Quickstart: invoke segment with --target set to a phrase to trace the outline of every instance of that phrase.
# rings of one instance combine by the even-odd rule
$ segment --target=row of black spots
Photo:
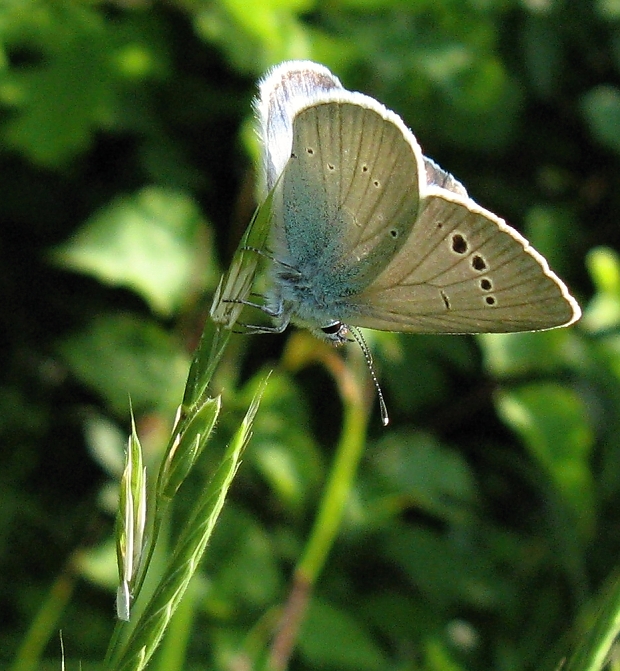
[[[393,228],[389,230],[389,234],[393,239],[397,239],[399,236],[399,231]],[[326,165],[328,172],[334,172],[337,167],[333,164],[328,162]],[[361,172],[366,174],[369,170],[368,164],[363,163],[361,167]],[[381,182],[375,178],[372,183],[374,187],[378,189],[381,187]],[[316,151],[311,147],[306,147],[306,151],[308,155],[313,156]],[[290,157],[297,158],[293,152]]]
[[[326,165],[328,171],[331,172],[335,171],[336,168],[334,164],[328,162]],[[369,170],[368,164],[364,163],[361,167],[361,172],[366,174]],[[310,147],[306,147],[306,151],[308,155],[313,156],[315,152],[314,148]],[[381,182],[376,179],[372,181],[374,188],[381,188]],[[297,157],[293,154],[291,154],[292,157]]]
[[[333,172],[337,169],[336,168],[335,164],[328,162],[326,165],[328,172]],[[314,147],[310,146],[306,147],[306,153],[310,156],[314,156],[315,152],[315,151]]]
[[[361,166],[361,173],[367,173],[370,169],[367,163],[363,163]],[[315,151],[313,147],[306,147],[306,153],[311,156],[315,155]],[[331,163],[327,163],[326,166],[328,171],[331,172],[335,171],[335,165]],[[374,179],[372,183],[375,188],[380,188],[381,184],[380,180]],[[290,157],[297,158],[293,152]]]
[[[360,165],[360,170],[362,174],[367,174],[370,170],[368,163],[364,162]],[[378,179],[374,179],[372,183],[375,188],[379,188],[381,187],[381,183]]]
[[[451,247],[453,252],[459,255],[465,255],[469,253],[469,244],[465,236],[460,233],[456,232],[451,235]],[[481,254],[475,252],[470,259],[470,263],[473,270],[479,273],[484,272],[488,270],[487,262]],[[479,279],[479,287],[485,293],[493,290],[493,283],[487,276]],[[494,295],[486,295],[483,299],[488,306],[494,306],[498,303]],[[437,228],[442,228],[444,224],[440,223]]]
[[[393,228],[389,230],[389,234],[393,239],[397,239],[399,236],[399,232],[397,229]],[[333,164],[328,162],[326,165],[328,172],[334,172],[337,167]],[[313,156],[315,152],[314,148],[310,146],[306,147],[306,152],[309,156]],[[369,167],[367,163],[363,163],[361,166],[361,172],[366,174],[369,170]],[[381,183],[379,179],[374,179],[372,183],[374,187],[378,189],[381,187]],[[291,155],[292,158],[297,158],[293,152]]]
[[[471,261],[472,268],[477,271],[480,272],[487,270],[487,266],[486,262],[482,256],[478,254],[473,254]]]
[[[364,162],[361,166],[361,171],[363,174],[368,173],[370,168],[369,168],[368,164]],[[375,179],[371,182],[375,188],[379,188],[381,187],[381,183],[379,180]]]
[[[483,292],[490,292],[493,288],[493,283],[488,277],[484,277],[479,280],[479,284],[480,288]],[[489,306],[493,306],[496,305],[496,298],[492,295],[486,295],[484,298],[485,303]]]
[[[465,236],[457,232],[452,234],[451,238],[451,247],[453,252],[459,255],[465,255],[469,253],[469,244]],[[481,254],[473,254],[470,261],[472,269],[478,272],[483,272],[489,269],[488,268],[487,262]],[[438,225],[438,229],[442,228],[444,224],[440,223]]]

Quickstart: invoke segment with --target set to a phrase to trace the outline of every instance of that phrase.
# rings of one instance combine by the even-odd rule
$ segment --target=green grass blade
[[[222,278],[214,297],[210,313],[213,324],[207,325],[191,365],[183,403],[185,407],[190,407],[200,401],[206,392],[207,387],[224,352],[232,330],[244,306],[241,301],[248,299],[261,258],[255,250],[264,250],[270,230],[273,190],[257,209],[239,245],[228,270]]]
[[[620,631],[620,577],[616,574],[609,583],[606,591],[602,596],[600,605],[594,621],[588,623],[588,631],[582,635],[580,643],[566,665],[563,667],[564,671],[598,671],[604,667],[608,659],[612,646]]]
[[[162,636],[190,581],[196,570],[224,503],[226,495],[239,465],[241,456],[251,434],[252,423],[266,384],[266,379],[255,395],[243,421],[228,447],[213,477],[197,502],[172,554],[169,564],[159,585],[136,626],[119,660],[109,667],[115,671],[139,671],[145,667],[160,641]]]

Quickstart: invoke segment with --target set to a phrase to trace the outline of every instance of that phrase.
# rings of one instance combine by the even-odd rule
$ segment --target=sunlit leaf
[[[205,231],[198,206],[188,195],[159,187],[144,188],[133,196],[121,197],[90,218],[71,240],[56,250],[54,257],[57,262],[70,269],[93,275],[104,283],[131,288],[142,296],[156,312],[167,316],[179,308],[184,300],[206,285],[213,284],[217,273],[212,251],[205,243]]]
[[[498,410],[509,425],[520,434],[531,454],[541,465],[572,509],[583,533],[590,533],[595,512],[594,505],[594,483],[589,461],[594,443],[594,436],[587,408],[576,393],[555,383],[530,384],[510,391],[502,391],[498,396]]]

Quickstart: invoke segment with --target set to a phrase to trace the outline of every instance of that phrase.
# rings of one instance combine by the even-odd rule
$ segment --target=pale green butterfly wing
[[[368,96],[346,91],[327,69],[304,62],[283,64],[262,81],[259,110],[268,157],[268,184],[275,184],[271,213],[276,290],[270,301],[285,323],[290,317],[314,329],[340,322],[377,329],[429,333],[504,332],[544,329],[573,323],[580,315],[579,307],[545,261],[517,232],[469,198],[463,185],[422,154],[416,140],[399,117]]]
[[[344,90],[339,80],[324,66],[308,61],[284,62],[271,70],[259,84],[260,94],[254,105],[258,123],[258,131],[263,143],[263,168],[261,175],[264,184],[260,184],[263,198],[272,189],[290,157],[293,133],[293,120],[299,110],[309,105],[330,91],[337,90]]]
[[[303,273],[310,273],[318,291],[326,294],[326,299],[334,300],[359,291],[376,277],[404,244],[417,217],[419,205],[420,174],[423,170],[423,158],[418,146],[404,140],[402,121],[377,102],[363,95],[347,93],[347,100],[342,102],[337,93],[299,112],[295,117],[291,157],[282,174],[274,208],[276,243],[276,257],[290,263]]]
[[[431,185],[423,198],[419,216],[405,244],[365,290],[347,299],[343,319],[354,325],[383,330],[426,333],[510,332],[546,329],[571,324],[579,318],[580,310],[563,283],[549,268],[544,258],[534,250],[524,238],[502,220],[459,193]]]

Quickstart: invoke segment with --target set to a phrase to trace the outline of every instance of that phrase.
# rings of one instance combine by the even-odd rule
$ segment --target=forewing
[[[343,291],[358,292],[382,271],[405,242],[418,215],[422,156],[413,137],[398,118],[373,100],[359,94],[349,94],[351,101],[333,100],[313,105],[299,112],[294,119],[292,153],[282,175],[278,203],[281,210],[276,219],[281,227],[280,244],[289,254],[289,262],[300,270],[311,269],[347,279]]]

